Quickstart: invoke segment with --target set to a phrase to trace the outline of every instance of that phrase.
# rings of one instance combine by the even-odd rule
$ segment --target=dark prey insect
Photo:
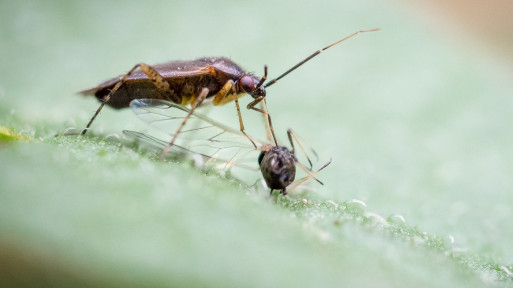
[[[257,139],[253,138],[258,145],[256,149],[249,143],[241,132],[215,121],[204,115],[195,112],[189,115],[190,109],[165,100],[145,99],[131,101],[130,106],[139,118],[165,133],[158,137],[134,131],[122,131],[127,135],[159,149],[165,149],[169,143],[167,138],[172,138],[176,128],[186,116],[190,115],[188,127],[195,127],[182,130],[180,139],[170,149],[175,152],[192,154],[202,157],[203,161],[216,163],[223,168],[235,166],[255,169],[256,162],[268,187],[272,190],[280,190],[281,194],[286,194],[287,188],[293,189],[308,179],[313,178],[322,184],[314,175],[329,165],[331,161],[316,171],[311,172],[311,162],[295,134],[289,129],[288,136],[291,146],[291,150],[283,146],[275,146]],[[297,158],[295,154],[294,140],[298,143],[306,158],[309,163],[310,168],[306,168]],[[294,183],[296,172],[296,164],[308,174]],[[258,156],[258,161],[254,161]]]
[[[125,74],[107,81],[89,89],[82,91],[82,95],[93,95],[102,102],[82,133],[86,133],[105,104],[115,108],[124,108],[129,106],[130,101],[137,99],[155,99],[171,101],[183,105],[191,105],[191,113],[206,99],[212,99],[212,104],[216,106],[221,105],[234,101],[236,106],[241,131],[251,142],[255,148],[257,144],[245,133],[238,98],[250,93],[254,100],[247,105],[247,109],[252,109],[267,115],[270,130],[276,146],[278,145],[266,103],[266,88],[272,85],[285,76],[325,50],[338,44],[343,41],[360,33],[375,31],[379,29],[358,31],[315,52],[276,78],[263,85],[267,78],[267,66],[264,66],[264,74],[261,78],[246,72],[238,65],[229,59],[222,57],[207,57],[189,61],[175,61],[153,65],[149,65],[142,63],[136,65]],[[171,147],[190,116],[186,116],[183,120],[163,154]],[[260,108],[254,106],[260,103]]]

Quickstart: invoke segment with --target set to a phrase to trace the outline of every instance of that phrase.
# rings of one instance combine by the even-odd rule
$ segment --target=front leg
[[[235,83],[234,81],[230,79],[223,86],[217,93],[214,97],[213,100],[213,105],[215,106],[219,106],[235,100],[243,96],[245,94],[243,93],[237,93],[236,89],[235,88]]]
[[[217,106],[226,104],[227,103],[233,101],[235,102],[240,126],[240,130],[243,135],[248,138],[255,148],[257,148],[256,144],[250,136],[246,134],[241,114],[240,107],[238,102],[238,98],[244,95],[244,93],[237,94],[235,88],[235,84],[233,80],[228,80],[214,97],[213,101],[213,105]]]
[[[253,101],[247,105],[247,109],[251,109],[259,112],[263,114],[263,115],[267,115],[267,119],[269,124],[269,128],[273,137],[276,146],[278,146],[278,142],[277,142],[272,123],[270,114],[268,110],[265,98],[266,97],[260,96]],[[259,103],[262,103],[262,100],[264,104],[260,108],[253,107]],[[265,109],[264,111],[264,106],[265,104]]]

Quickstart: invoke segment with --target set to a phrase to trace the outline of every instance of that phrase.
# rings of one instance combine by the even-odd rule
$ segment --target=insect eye
[[[240,80],[239,79],[240,84],[244,91],[250,93],[254,91],[256,87],[255,88],[255,84],[253,78],[249,76],[242,76]]]
[[[261,164],[266,153],[265,151],[262,151],[259,156],[258,159],[258,163],[260,167],[261,165]]]

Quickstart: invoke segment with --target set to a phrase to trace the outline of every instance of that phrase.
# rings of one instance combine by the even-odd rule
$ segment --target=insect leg
[[[166,155],[169,151],[173,145],[178,135],[181,131],[190,117],[194,112],[195,109],[201,104],[208,94],[209,93],[209,89],[207,88],[203,88],[200,93],[191,107],[190,111],[188,113],[184,118],[181,124],[177,130],[169,144],[163,150],[161,155],[161,159],[165,158]]]
[[[312,178],[318,182],[319,184],[324,185],[322,181],[318,180],[314,175],[313,172],[305,167],[301,162],[297,161],[296,163],[304,172],[308,174],[306,177],[308,178]]]
[[[245,94],[237,94],[235,90],[235,84],[233,80],[228,80],[213,98],[213,105],[218,106],[223,105],[236,99],[240,97]]]
[[[263,113],[261,113],[262,119],[263,122],[265,127],[266,137],[267,141],[270,143],[272,142],[270,128],[269,123],[265,114]],[[261,101],[260,104],[260,109],[264,109],[263,103]]]
[[[109,101],[112,95],[114,95],[127,80],[130,75],[138,68],[142,70],[157,88],[160,93],[161,99],[166,100],[170,100],[176,103],[180,103],[182,98],[173,91],[170,87],[169,83],[151,66],[143,63],[137,64],[131,69],[127,73],[120,77],[120,79],[112,89],[109,94],[104,97],[101,104],[81,134],[84,135],[89,129],[92,123],[100,112],[105,104]]]
[[[291,145],[291,151],[294,156],[295,154],[294,140],[296,141],[299,147],[305,156],[310,166],[311,167],[307,170],[311,171],[312,167],[313,167],[312,162],[310,158],[303,147],[302,143],[299,140],[296,135],[292,130],[293,129],[288,129],[287,132],[288,138]],[[314,154],[316,154],[314,150]]]
[[[301,184],[311,178],[313,178],[323,185],[323,183],[316,179],[314,176],[319,172],[325,168],[330,164],[332,160],[330,158],[330,161],[328,162],[319,169],[313,172],[308,172],[310,171],[304,170],[310,175],[308,175],[296,181],[287,187],[290,189],[288,190],[291,191],[296,188]],[[302,167],[303,166],[301,164],[300,167]],[[303,167],[305,169],[307,168],[305,168]]]
[[[265,97],[261,96],[252,101],[247,105],[247,109],[251,109],[267,115],[267,118],[269,125],[270,130],[274,140],[276,146],[278,146],[278,142],[277,142],[272,123],[271,117],[267,107]],[[259,103],[261,102],[262,100],[265,106],[265,109],[257,108],[253,106],[255,106]]]
[[[250,136],[246,134],[244,130],[245,130],[241,115],[240,108],[238,101],[238,98],[245,94],[236,94],[234,85],[235,85],[233,80],[228,80],[214,97],[213,102],[214,105],[223,105],[231,101],[235,101],[240,126],[240,130],[243,135],[248,138],[255,148],[257,148],[256,144]]]
[[[235,102],[238,116],[240,125],[240,129],[241,133],[242,133],[248,138],[255,148],[256,150],[257,148],[257,147],[255,143],[250,136],[246,134],[244,130],[245,130],[241,115],[240,108],[238,101],[238,99],[235,99]]]

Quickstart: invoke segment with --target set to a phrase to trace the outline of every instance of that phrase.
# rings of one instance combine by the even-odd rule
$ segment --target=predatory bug
[[[115,108],[124,108],[129,106],[130,101],[137,99],[155,99],[171,101],[183,105],[191,105],[190,114],[206,99],[212,99],[212,104],[216,106],[221,105],[234,101],[236,106],[239,122],[240,130],[251,142],[256,147],[254,141],[245,133],[238,98],[249,93],[254,99],[246,107],[259,112],[267,116],[271,133],[273,137],[275,145],[278,145],[265,99],[266,95],[266,89],[291,72],[322,52],[360,33],[375,31],[380,29],[358,31],[319,50],[310,55],[276,78],[263,85],[267,78],[267,66],[264,66],[264,74],[261,78],[246,72],[239,66],[229,59],[222,57],[209,57],[188,61],[174,61],[150,66],[143,63],[135,65],[128,73],[112,79],[87,90],[81,91],[82,95],[94,95],[102,102],[97,110],[81,134],[85,134],[105,104]],[[163,156],[173,143],[190,116],[186,116],[177,130],[167,147],[163,152]],[[260,103],[260,108],[254,107]]]
[[[292,149],[281,146],[277,146],[252,138],[258,144],[256,148],[249,143],[242,132],[225,125],[197,112],[190,113],[191,109],[165,100],[147,99],[137,99],[130,102],[130,107],[140,119],[163,132],[163,136],[157,137],[139,132],[129,131],[122,131],[125,135],[138,140],[153,148],[160,149],[166,149],[168,142],[168,138],[172,137],[183,118],[189,115],[190,127],[181,131],[181,136],[170,149],[174,152],[200,157],[204,163],[217,164],[217,169],[228,169],[234,166],[256,170],[260,170],[267,185],[272,191],[278,190],[285,195],[288,187],[290,191],[308,179],[312,178],[322,184],[315,176],[320,171],[330,164],[331,160],[318,170],[311,171],[311,162],[306,152],[296,136],[290,129],[287,133]],[[298,143],[308,162],[310,167],[306,168],[295,156],[294,140]],[[308,175],[293,183],[296,175],[296,164]],[[258,163],[258,167],[254,166]]]

